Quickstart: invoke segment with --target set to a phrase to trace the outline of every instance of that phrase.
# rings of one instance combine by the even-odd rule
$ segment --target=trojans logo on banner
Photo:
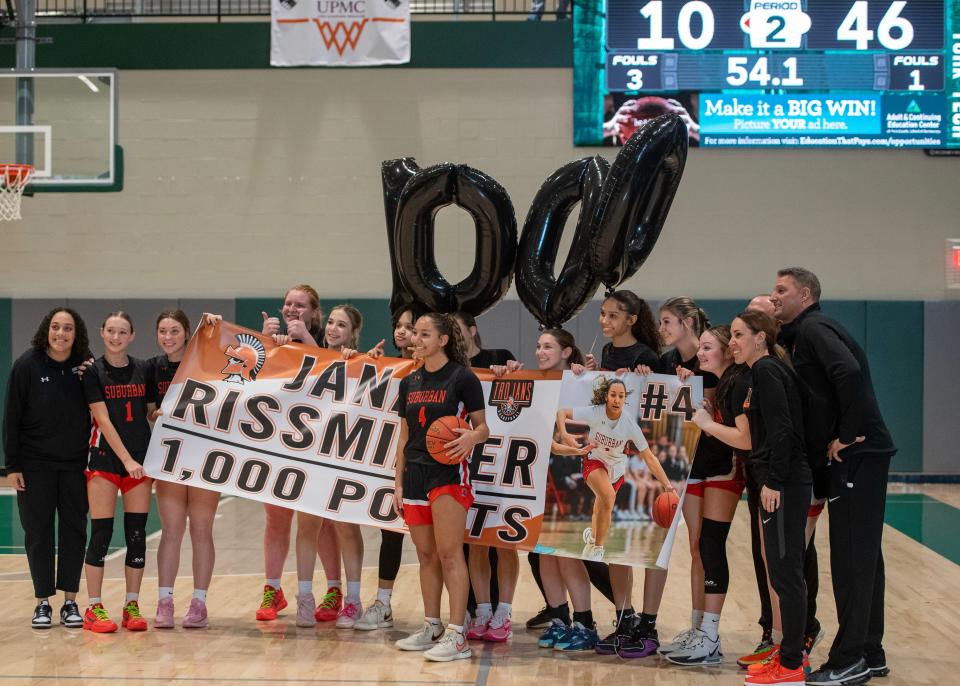
[[[410,31],[409,0],[272,0],[271,41],[271,65],[278,66],[355,66],[406,63],[410,60]]]

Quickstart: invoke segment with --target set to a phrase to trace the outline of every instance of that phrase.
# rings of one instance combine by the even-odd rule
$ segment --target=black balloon
[[[505,189],[490,176],[464,165],[442,164],[418,171],[406,182],[396,201],[393,255],[394,270],[404,297],[411,297],[431,310],[442,312],[464,311],[476,316],[492,306],[504,296],[510,287],[516,254],[517,230],[513,206]],[[457,204],[473,217],[476,233],[476,252],[474,265],[469,275],[458,284],[451,284],[442,275],[436,262],[434,248],[435,218],[438,211],[449,204]]]
[[[403,306],[413,302],[413,296],[403,289],[399,266],[395,254],[396,212],[401,192],[406,184],[420,169],[412,156],[398,159],[383,161],[381,170],[382,176],[384,206],[388,238],[388,246],[390,259],[392,282],[392,289],[390,303],[390,312],[395,313]]]
[[[544,182],[534,199],[525,221],[518,248],[516,275],[518,294],[524,305],[544,327],[558,327],[573,317],[593,296],[600,284],[592,269],[590,253],[591,224],[610,165],[601,156],[572,161],[556,171]],[[581,202],[577,225],[568,255],[558,276],[554,277],[555,263],[567,218],[577,202]]]
[[[686,125],[676,114],[665,114],[652,119],[639,128],[618,153],[603,187],[591,234],[592,269],[603,283],[612,288],[628,279],[637,272],[656,244],[682,176],[688,150],[688,136]]]

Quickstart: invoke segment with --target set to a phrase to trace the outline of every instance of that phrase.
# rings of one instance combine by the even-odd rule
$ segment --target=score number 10
[[[783,77],[772,77],[768,70],[768,57],[757,57],[754,66],[748,67],[752,57],[728,57],[728,75],[726,79],[727,83],[732,86],[741,86],[754,81],[759,87],[766,87],[769,83],[775,87],[781,86],[786,87],[801,87],[804,83],[803,79],[797,75],[797,57],[791,57],[784,60],[782,64],[787,74]]]

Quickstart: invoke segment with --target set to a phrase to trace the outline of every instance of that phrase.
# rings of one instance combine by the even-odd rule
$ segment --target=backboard
[[[0,72],[0,163],[12,162],[33,164],[36,171],[26,192],[117,191],[122,189],[122,152],[117,144],[117,116],[118,84],[116,70],[55,70],[36,69],[19,72],[13,70]]]

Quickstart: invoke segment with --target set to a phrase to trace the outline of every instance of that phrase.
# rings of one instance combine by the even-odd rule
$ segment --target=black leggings
[[[379,566],[378,577],[383,580],[390,581],[395,581],[398,574],[401,563],[403,540],[404,536],[400,533],[385,529],[381,529],[381,544],[379,554]]]
[[[805,529],[812,489],[810,485],[786,484],[781,492],[781,505],[775,512],[769,513],[761,508],[760,516],[767,561],[767,569],[772,587],[779,597],[783,637],[781,644],[781,662],[787,669],[795,669],[801,666],[807,610],[807,592],[804,577]]]

